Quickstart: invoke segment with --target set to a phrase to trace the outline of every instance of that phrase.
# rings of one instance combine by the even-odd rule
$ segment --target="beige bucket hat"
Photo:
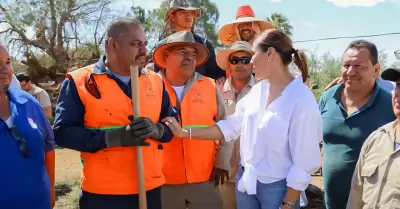
[[[237,37],[236,26],[236,24],[240,23],[251,22],[258,22],[258,23],[260,27],[260,32],[262,32],[268,29],[273,29],[275,28],[272,24],[267,21],[260,18],[255,17],[255,13],[249,5],[245,5],[238,8],[236,15],[236,19],[232,22],[221,27],[218,34],[219,38],[219,39],[222,43],[226,45],[230,45],[235,42],[239,40],[239,37]]]
[[[201,10],[200,8],[192,7],[189,1],[187,0],[172,0],[166,13],[165,14],[164,21],[166,22],[168,21],[171,14],[175,11],[180,9],[184,10],[193,11],[194,13],[195,18],[199,18],[201,15]]]
[[[197,52],[196,61],[196,67],[204,63],[208,60],[209,56],[209,52],[207,48],[203,45],[195,42],[195,41],[194,37],[192,33],[187,31],[181,31],[173,34],[168,37],[166,43],[163,44],[156,48],[153,54],[153,58],[154,64],[155,64],[159,67],[164,69],[166,68],[165,55],[165,51],[171,47],[180,45],[181,46],[190,46],[195,48]]]
[[[219,67],[227,72],[229,64],[228,63],[229,57],[232,53],[240,51],[244,51],[249,53],[252,55],[254,55],[251,44],[245,41],[238,41],[234,43],[233,43],[229,49],[225,49],[219,50],[216,56],[216,61]]]

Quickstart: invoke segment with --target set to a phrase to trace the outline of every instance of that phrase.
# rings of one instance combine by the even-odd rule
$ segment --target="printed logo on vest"
[[[194,98],[192,100],[193,103],[200,104],[204,104],[204,101],[200,92],[196,92]]]
[[[156,100],[156,96],[153,90],[153,88],[151,84],[149,83],[145,83],[144,86],[144,91],[145,89],[144,93],[146,100]]]
[[[38,127],[34,121],[32,120],[34,119],[28,118],[28,121],[31,127],[31,128],[35,129],[39,128]]]

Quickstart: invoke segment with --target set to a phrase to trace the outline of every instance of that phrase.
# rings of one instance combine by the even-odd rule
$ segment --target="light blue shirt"
[[[376,81],[379,86],[384,89],[390,92],[392,92],[394,89],[396,85],[395,83],[387,80],[381,79],[383,78],[378,78]]]

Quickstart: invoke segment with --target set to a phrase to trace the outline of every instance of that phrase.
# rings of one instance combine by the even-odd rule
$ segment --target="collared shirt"
[[[301,76],[297,76],[285,89],[280,96],[267,107],[267,100],[270,88],[270,84],[266,81],[262,81],[255,85],[247,95],[237,104],[235,113],[227,117],[227,119],[217,123],[223,134],[227,142],[237,139],[240,135],[240,149],[241,165],[245,168],[244,173],[238,184],[238,190],[242,192],[246,191],[249,194],[256,194],[256,189],[257,181],[267,184],[286,179],[287,186],[297,190],[304,191],[308,186],[311,181],[311,175],[319,169],[320,165],[320,159],[319,144],[322,138],[322,121],[314,95],[303,83]]]
[[[196,34],[197,33],[193,33],[194,38],[196,43],[202,44],[203,45],[208,49],[209,53],[209,57],[207,61],[203,64],[199,66],[196,68],[196,72],[197,72],[205,76],[215,79],[215,80],[222,77],[225,77],[226,74],[225,71],[220,68],[219,67],[216,62],[216,56],[214,47],[212,43],[206,38]],[[165,38],[158,43],[157,46],[159,46],[165,43],[166,43],[168,38]],[[161,69],[156,65],[154,65],[154,72],[160,72]]]
[[[105,130],[95,130],[84,128],[84,120],[85,108],[78,94],[77,89],[72,78],[67,78],[62,84],[56,108],[56,114],[54,124],[54,129],[55,139],[58,145],[67,148],[83,152],[96,152],[106,147],[105,140]],[[109,78],[114,80],[127,96],[131,98],[132,93],[130,85],[126,85],[108,70],[106,69],[105,62],[105,55],[95,65],[94,74],[105,74],[109,76]],[[171,106],[168,94],[164,88],[162,102],[161,106],[160,121],[164,118],[169,116],[178,118],[175,109]],[[165,128],[163,136],[160,140],[162,142],[168,142],[172,139],[173,135],[167,126],[163,124]],[[142,75],[146,73],[142,69],[139,73]],[[118,101],[116,101],[116,105],[118,105]]]
[[[341,101],[341,97],[344,86],[341,84],[333,87],[322,94],[319,103],[321,113],[323,122],[323,140],[324,144],[323,169],[323,181],[325,192],[325,203],[327,209],[345,208],[350,190],[351,180],[362,145],[369,135],[379,127],[394,120],[395,118],[392,107],[391,96],[389,92],[382,89],[379,85],[375,84],[372,95],[367,103],[358,110],[350,115],[347,114]]]
[[[370,135],[363,145],[360,154],[351,183],[351,190],[347,205],[347,209],[365,209],[380,208],[384,209],[388,208],[400,208],[400,150],[395,148],[396,141],[394,135],[394,127],[399,124],[397,119],[396,121],[379,128]]]
[[[13,88],[9,88],[7,92],[10,108],[11,118],[11,122],[7,123],[0,118],[0,163],[1,167],[0,178],[0,208],[17,208],[46,209],[50,209],[50,180],[45,165],[45,152],[53,151],[55,147],[53,132],[51,127],[39,103],[28,93],[22,90]]]
[[[241,100],[244,96],[248,94],[253,86],[258,82],[252,74],[249,83],[238,93],[232,84],[232,77],[227,78],[224,84],[217,84],[216,86],[221,95],[224,102],[226,111],[228,115],[232,115],[235,111],[237,102]],[[238,137],[238,140],[232,141],[227,143],[230,151],[233,153],[230,159],[230,164],[231,170],[228,182],[235,182],[236,175],[240,161],[240,142]]]
[[[219,147],[218,152],[217,152],[214,164],[215,167],[223,169],[228,171],[230,170],[229,161],[231,153],[231,149],[230,151],[229,148],[226,144],[220,144]],[[217,122],[225,119],[227,115],[226,110],[224,105],[224,101],[216,87],[216,93],[217,111],[217,115],[215,119],[213,119]],[[183,97],[189,92],[191,88],[195,83],[196,81],[200,80],[204,80],[204,76],[199,73],[195,72],[191,78],[185,83],[181,96],[181,98],[185,98]],[[161,71],[161,75],[165,77],[165,76]],[[166,78],[165,80],[167,82],[168,82]],[[181,101],[177,101],[177,103],[179,102]]]
[[[9,88],[14,88],[21,89],[20,83],[19,82],[16,76],[15,76],[13,73],[12,78]]]
[[[51,101],[49,96],[47,92],[43,89],[33,84],[32,83],[32,88],[29,92],[30,94],[38,100],[42,107],[42,108],[51,106]]]
[[[378,78],[376,81],[379,86],[384,89],[390,92],[393,91],[396,85],[394,82],[382,79],[383,78]]]

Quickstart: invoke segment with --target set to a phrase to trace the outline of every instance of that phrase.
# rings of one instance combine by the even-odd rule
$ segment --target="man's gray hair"
[[[122,18],[118,18],[110,22],[107,28],[105,43],[106,48],[107,47],[107,43],[110,38],[118,39],[121,34],[127,32],[128,28],[128,26],[133,25],[142,27],[140,21],[137,20],[133,18],[129,18],[126,17]]]

